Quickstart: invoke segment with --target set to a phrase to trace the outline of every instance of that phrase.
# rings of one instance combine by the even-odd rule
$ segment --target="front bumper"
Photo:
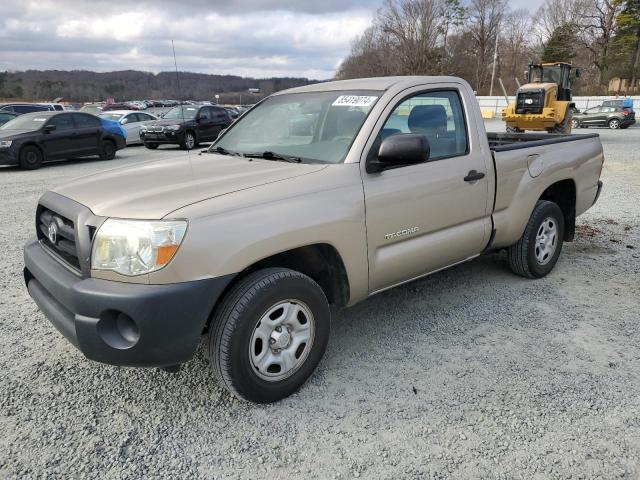
[[[27,243],[24,250],[25,266],[24,273],[28,291],[38,306],[56,328],[89,359],[115,365],[158,367],[180,364],[190,359],[196,350],[207,321],[218,298],[231,280],[233,275],[182,283],[155,285],[123,283],[83,277],[69,269],[43,247],[38,240],[34,239]]]
[[[174,132],[167,131],[159,132],[152,132],[140,131],[140,138],[143,143],[172,144],[179,144],[183,142],[184,138],[185,132],[181,130]]]
[[[15,155],[13,146],[9,148],[0,148],[0,165],[18,165],[18,157]]]

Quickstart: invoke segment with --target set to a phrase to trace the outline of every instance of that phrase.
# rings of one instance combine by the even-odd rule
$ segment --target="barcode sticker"
[[[341,95],[333,102],[332,106],[362,107],[369,107],[374,104],[378,97],[376,96],[369,96],[347,95]]]

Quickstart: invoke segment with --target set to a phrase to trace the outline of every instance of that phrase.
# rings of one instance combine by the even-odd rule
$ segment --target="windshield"
[[[49,118],[44,116],[35,114],[25,114],[27,115],[22,115],[0,126],[0,130],[21,130],[34,131],[40,129]]]
[[[531,67],[530,81],[534,83],[561,83],[561,67],[557,66],[547,67],[533,66],[535,67]]]
[[[198,110],[197,108],[193,107],[174,107],[164,114],[162,118],[165,119],[194,119]]]
[[[339,163],[343,161],[355,137],[381,93],[376,91],[331,91],[277,95],[270,97],[238,120],[227,133],[211,146],[212,150],[221,149],[242,154],[259,154],[265,152],[296,157],[303,161],[313,161],[325,163]]]
[[[104,114],[100,114],[99,117],[102,118],[109,120],[118,121],[123,117],[123,114],[107,113],[102,113]]]

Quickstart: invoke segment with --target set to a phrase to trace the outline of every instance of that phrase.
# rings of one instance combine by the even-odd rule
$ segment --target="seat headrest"
[[[413,107],[408,118],[408,126],[412,133],[423,133],[426,131],[446,131],[447,127],[447,117],[445,107],[442,105],[418,105]]]

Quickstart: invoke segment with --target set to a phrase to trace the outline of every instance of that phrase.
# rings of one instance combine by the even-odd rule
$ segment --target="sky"
[[[366,29],[384,0],[61,0],[0,0],[0,71],[9,70],[43,69],[108,71],[130,69],[158,72],[174,69],[170,42],[174,40],[179,70],[207,73],[228,74],[255,77],[290,76],[323,79],[331,78],[342,59],[348,55],[352,41]],[[511,8],[536,9],[544,0],[509,0]]]

